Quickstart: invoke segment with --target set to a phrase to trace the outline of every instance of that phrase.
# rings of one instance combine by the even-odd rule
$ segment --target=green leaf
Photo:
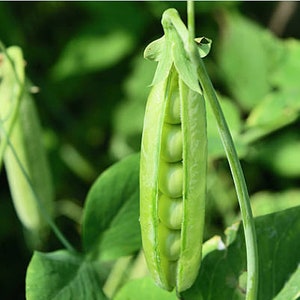
[[[294,89],[299,90],[299,80],[298,80],[300,72],[300,63],[299,59],[300,53],[300,41],[293,39],[289,39],[284,42],[284,54],[281,58],[280,62],[277,64],[277,68],[271,73],[270,82],[280,89]],[[299,96],[299,91],[298,94]]]
[[[139,155],[134,154],[117,163],[101,174],[92,187],[88,194],[84,210],[83,225],[83,246],[86,252],[95,252],[99,254],[100,259],[107,260],[130,254],[138,250],[141,246],[139,219]]]
[[[283,211],[259,217],[255,219],[259,257],[259,273],[260,283],[259,287],[258,300],[271,300],[282,288],[293,272],[297,269],[300,259],[300,254],[299,250],[300,244],[299,234],[300,230],[300,206]],[[224,250],[220,250],[212,251],[204,257],[197,280],[191,288],[183,294],[184,300],[194,300],[203,299],[207,300],[240,299],[245,299],[245,290],[244,281],[246,266],[246,255],[243,230],[241,226],[235,229],[232,227],[230,231],[231,239],[230,245]],[[234,241],[233,230],[237,230],[236,236]]]
[[[133,37],[125,31],[117,30],[108,34],[110,35],[103,36],[81,35],[68,43],[60,58],[52,71],[52,75],[59,80],[76,75],[82,75],[89,72],[106,68],[116,63],[131,51],[134,45]]]
[[[292,274],[289,280],[285,285],[284,287],[280,292],[273,300],[287,300],[287,299],[291,300],[295,300],[299,299],[300,295],[300,289],[299,285],[300,281],[300,267],[298,266],[297,270]]]
[[[300,90],[288,90],[284,90],[276,91],[268,94],[251,112],[246,122],[246,126],[247,130],[245,134],[244,138],[250,142],[279,129],[295,121],[298,117],[300,113],[300,98],[299,94]],[[300,69],[299,72],[300,75]]]
[[[145,278],[133,280],[129,281],[126,285],[124,285],[113,299],[114,300],[139,300],[143,299],[152,300],[178,300],[174,291],[171,293],[164,290],[155,285],[153,279],[149,277],[145,277]]]
[[[223,74],[223,78],[229,90],[232,97],[239,102],[244,109],[249,110],[262,100],[263,98],[272,88],[270,84],[270,77],[278,63],[280,55],[282,54],[282,44],[268,31],[263,29],[256,24],[236,13],[232,13],[226,12],[224,22],[223,35],[218,52],[218,57],[220,69]]]
[[[82,257],[70,253],[64,250],[60,250],[52,253],[47,253],[35,252],[31,260],[27,270],[26,281],[26,300],[70,300],[74,299],[83,300],[89,299],[100,300],[106,299],[105,295],[103,294],[98,275],[92,263],[83,260]]]

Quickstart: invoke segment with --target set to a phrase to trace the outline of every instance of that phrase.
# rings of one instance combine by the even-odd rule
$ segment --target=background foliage
[[[80,227],[83,203],[91,185],[99,174],[116,161],[139,150],[144,108],[155,65],[143,59],[142,52],[147,44],[162,34],[160,19],[163,11],[171,6],[177,8],[184,19],[186,11],[186,2],[43,2],[28,3],[0,2],[0,39],[8,46],[16,44],[22,47],[27,63],[27,74],[40,91],[35,97],[44,129],[44,139],[49,155],[56,193],[57,222],[74,245],[80,248]],[[289,7],[276,2],[196,2],[197,20],[197,34],[207,36],[213,40],[212,52],[205,60],[209,73],[221,97],[223,107],[240,155],[248,184],[255,216],[300,205],[300,193],[299,189],[300,167],[299,153],[300,147],[299,123],[300,95],[299,79],[300,69],[300,31],[299,4],[288,4],[293,11],[284,24],[284,12],[288,12]],[[0,197],[0,297],[4,299],[23,299],[25,271],[33,252],[28,246],[10,199],[5,172],[0,173],[1,184]],[[222,233],[224,229],[238,219],[238,206],[229,171],[214,123],[209,119],[209,146],[208,211],[205,238]],[[52,236],[45,250],[55,250],[61,247]]]

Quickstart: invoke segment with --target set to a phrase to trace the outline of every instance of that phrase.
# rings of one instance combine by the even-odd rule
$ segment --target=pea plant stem
[[[219,132],[225,151],[229,163],[238,199],[242,217],[245,237],[247,257],[247,289],[246,300],[256,300],[258,287],[258,252],[257,247],[255,226],[250,203],[246,182],[244,176],[232,138],[225,118],[212,83],[209,77],[203,62],[199,54],[193,41],[194,37],[193,33],[194,29],[190,31],[190,25],[195,22],[189,20],[190,18],[194,19],[193,6],[193,1],[188,1],[188,16],[189,33],[191,36],[189,40],[190,44],[188,48],[190,52],[190,56],[197,69],[198,79],[203,90],[205,99],[209,102],[216,120]]]

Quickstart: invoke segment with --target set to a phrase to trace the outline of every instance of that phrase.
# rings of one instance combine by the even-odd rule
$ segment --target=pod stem
[[[205,99],[209,102],[216,120],[219,132],[225,151],[229,163],[239,203],[242,218],[245,237],[247,260],[247,287],[246,300],[257,300],[258,282],[258,255],[256,235],[255,226],[253,217],[246,183],[236,149],[225,118],[212,83],[206,70],[204,63],[197,50],[194,41],[194,30],[190,28],[194,26],[194,21],[189,19],[194,18],[193,5],[193,1],[188,1],[188,21],[190,38],[188,47],[191,60],[195,65],[197,69],[198,79],[203,90]]]

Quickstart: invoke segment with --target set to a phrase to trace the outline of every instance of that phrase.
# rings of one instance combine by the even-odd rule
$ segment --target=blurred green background
[[[0,39],[6,46],[17,45],[22,47],[27,65],[27,75],[40,91],[34,95],[44,130],[44,140],[49,156],[56,192],[57,222],[62,230],[76,247],[80,249],[80,219],[85,197],[95,178],[111,164],[131,153],[139,151],[144,109],[156,65],[143,59],[143,50],[147,44],[162,35],[160,21],[163,10],[172,7],[177,8],[184,20],[186,15],[186,2],[0,2]],[[300,174],[300,141],[299,122],[300,100],[300,30],[300,10],[297,2],[196,2],[196,32],[213,40],[212,50],[205,63],[218,92],[243,164],[255,215],[262,214],[300,204],[299,190]],[[0,175],[0,299],[24,299],[25,274],[32,252],[27,243],[11,202],[4,170]],[[224,229],[238,218],[238,206],[228,167],[210,110],[208,111],[209,151],[208,206],[206,237],[222,233]],[[53,250],[62,247],[52,236],[44,250]]]

